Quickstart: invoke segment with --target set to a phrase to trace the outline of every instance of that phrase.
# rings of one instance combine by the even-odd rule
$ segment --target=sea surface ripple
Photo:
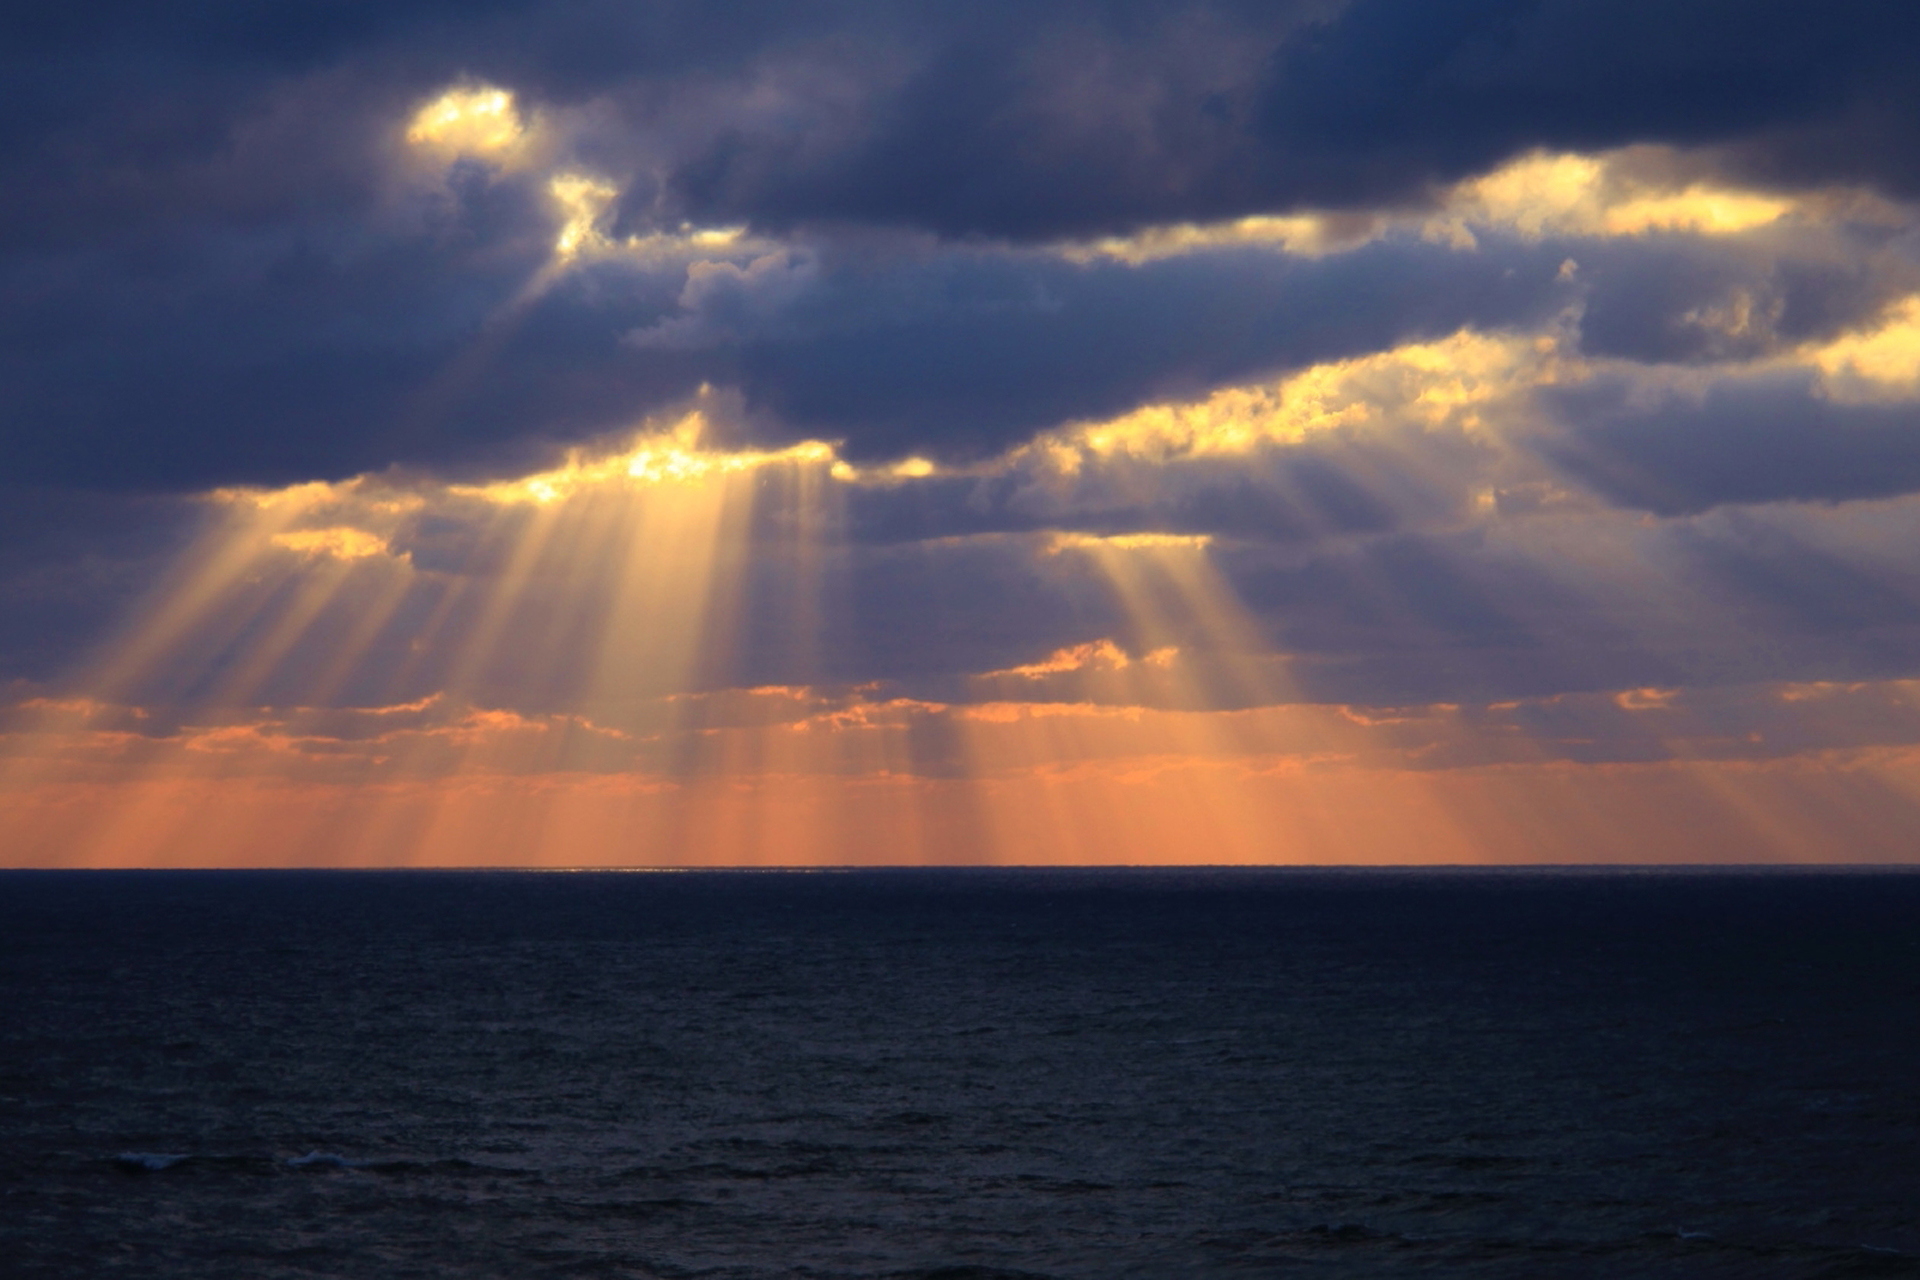
[[[1920,1277],[1920,875],[1908,873],[922,870],[831,873],[0,873],[0,1272],[10,1277],[706,1277],[1645,1276]]]

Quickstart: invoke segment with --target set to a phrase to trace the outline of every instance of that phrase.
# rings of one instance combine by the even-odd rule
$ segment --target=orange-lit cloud
[[[1475,231],[1510,234],[1533,240],[1549,237],[1620,238],[1665,232],[1727,237],[1766,228],[1792,217],[1824,219],[1834,202],[1824,194],[1796,197],[1745,188],[1688,173],[1676,152],[1652,145],[1600,154],[1534,151],[1436,193],[1431,209],[1305,212],[1283,216],[1258,215],[1213,223],[1177,223],[1066,245],[1064,251],[1077,260],[1113,259],[1135,264],[1188,254],[1239,248],[1265,249],[1303,256],[1323,256],[1399,231],[1411,230],[1467,249],[1475,246]]]
[[[407,126],[405,137],[410,144],[452,156],[471,155],[493,158],[508,155],[524,141],[527,131],[512,92],[492,86],[454,87],[419,108]]]
[[[1396,862],[1898,858],[1905,850],[1895,833],[1920,810],[1920,689],[1898,684],[1749,688],[1700,697],[1637,690],[1478,707],[1362,708],[1302,705],[1238,712],[1157,711],[1063,703],[946,706],[785,689],[731,692],[719,721],[683,730],[700,748],[690,756],[573,718],[483,710],[444,702],[336,713],[297,709],[180,727],[160,737],[110,726],[110,708],[66,705],[67,723],[8,743],[50,766],[34,786],[6,794],[12,860],[67,865],[382,863],[387,864],[818,863],[926,861]],[[910,741],[951,733],[969,742],[965,770]],[[1632,737],[1609,736],[1621,718],[1655,718]]]
[[[1920,295],[1900,299],[1874,326],[1845,334],[1805,351],[1805,356],[1822,372],[1830,394],[1842,399],[1875,399],[1920,400]]]

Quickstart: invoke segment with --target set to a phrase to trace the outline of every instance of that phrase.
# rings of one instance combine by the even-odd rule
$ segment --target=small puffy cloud
[[[329,556],[343,561],[387,554],[389,549],[384,539],[373,533],[348,526],[296,530],[272,535],[271,544],[309,556]]]
[[[691,350],[732,346],[773,324],[815,284],[819,266],[812,255],[788,249],[760,254],[742,265],[727,261],[703,260],[690,263],[678,301],[680,312],[625,335],[625,342],[638,349]]]
[[[410,144],[442,153],[450,158],[471,155],[490,159],[508,154],[521,143],[527,133],[511,92],[490,85],[452,88],[420,108],[408,125],[405,136]]]

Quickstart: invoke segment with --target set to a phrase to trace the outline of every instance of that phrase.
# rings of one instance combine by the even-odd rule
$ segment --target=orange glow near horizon
[[[1391,508],[1422,482],[1420,447],[1437,438],[1504,466],[1500,433],[1513,383],[1573,375],[1550,336],[1460,334],[1098,423],[1072,425],[966,471],[915,458],[855,467],[824,441],[766,449],[715,448],[710,394],[680,417],[526,475],[470,484],[393,475],[205,495],[205,529],[128,623],[59,690],[23,699],[0,731],[2,865],[819,865],[914,863],[1399,863],[1898,859],[1920,802],[1920,687],[1899,681],[1700,690],[1634,687],[1476,705],[1362,706],[1315,701],[1266,616],[1243,601],[1231,572],[1249,547],[1224,536],[1145,525],[1106,534],[1061,527],[977,536],[1055,588],[1104,600],[1103,628],[949,680],[943,692],[817,682],[849,543],[845,503],[862,488],[900,498],[914,484],[1019,475],[1031,499],[1068,504],[1084,485],[1130,486],[1182,466],[1265,458],[1330,437],[1377,440],[1378,472],[1348,476],[1357,491]],[[1602,540],[1644,523],[1600,512],[1551,540],[1535,526],[1510,535],[1549,564],[1578,564],[1580,581],[1724,629],[1738,619]],[[1826,348],[1836,376],[1902,375],[1910,318],[1902,304],[1880,328]],[[753,685],[737,675],[747,634],[777,635],[790,683]],[[1384,618],[1412,617],[1393,585],[1355,572],[1348,583]],[[1434,517],[1498,536],[1497,503],[1475,503]],[[923,543],[928,574],[973,535]],[[1341,536],[1302,496],[1303,521],[1315,535]]]
[[[959,863],[1394,863],[1899,861],[1911,856],[1903,834],[1920,799],[1920,750],[1908,747],[1819,752],[1776,759],[1674,759],[1597,766],[1553,759],[1430,769],[1331,708],[1205,713],[998,703],[975,709],[907,708],[872,716],[729,731],[702,773],[520,767],[581,725],[476,711],[415,735],[441,748],[438,762],[394,733],[364,742],[367,751],[399,747],[412,764],[365,774],[336,760],[301,774],[332,742],[246,726],[198,731],[133,780],[111,765],[129,739],[109,733],[84,748],[100,754],[8,803],[10,864],[55,866],[812,865]],[[916,719],[962,718],[972,751],[999,763],[957,776],[889,771]],[[1167,744],[1210,738],[1219,743],[1264,739],[1268,750],[1211,755]],[[1236,728],[1172,724],[1211,717],[1247,721]],[[190,757],[224,755],[227,769],[195,769]],[[1300,751],[1330,732],[1346,750]]]

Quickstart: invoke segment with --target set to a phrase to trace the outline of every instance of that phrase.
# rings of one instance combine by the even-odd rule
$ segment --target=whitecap
[[[113,1162],[125,1169],[152,1172],[158,1172],[182,1163],[191,1158],[188,1154],[180,1154],[137,1152],[120,1152],[113,1157]]]
[[[343,1156],[313,1150],[304,1155],[289,1158],[286,1162],[289,1166],[299,1168],[338,1168],[342,1169],[354,1167],[354,1163]]]

